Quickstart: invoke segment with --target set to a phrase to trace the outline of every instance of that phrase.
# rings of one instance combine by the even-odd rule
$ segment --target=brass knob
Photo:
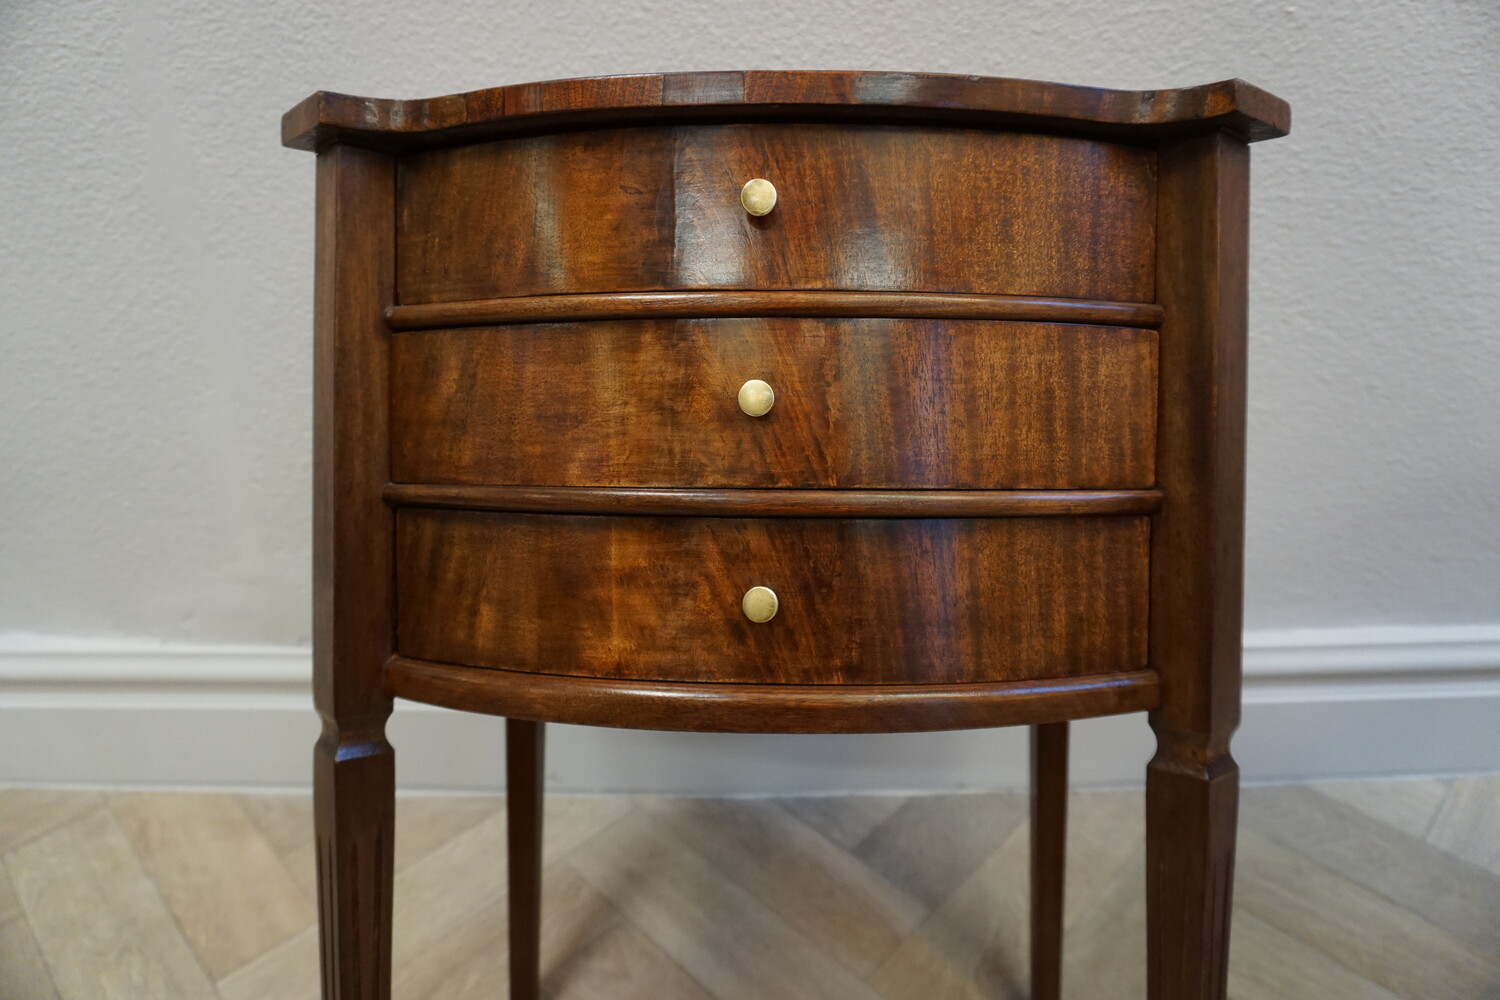
[[[738,406],[747,415],[753,417],[763,416],[771,410],[775,401],[774,389],[766,382],[759,379],[752,379],[745,382],[740,388],[738,394]]]
[[[774,591],[764,586],[756,586],[749,589],[742,598],[742,609],[746,617],[753,622],[760,623],[769,622],[776,614],[779,607],[779,601]]]
[[[776,187],[769,181],[762,178],[754,178],[745,183],[740,192],[740,200],[745,211],[752,216],[765,216],[774,209],[777,199]]]

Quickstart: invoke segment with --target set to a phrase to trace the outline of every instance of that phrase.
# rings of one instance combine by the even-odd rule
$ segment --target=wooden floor
[[[733,801],[553,797],[548,800],[543,971],[549,996],[571,1000],[722,1000],[1024,998],[1027,805],[1020,794]],[[0,790],[0,1000],[95,998],[292,1000],[317,997],[313,846],[309,802],[302,797],[155,793],[106,794]],[[1500,997],[1500,781],[1499,777],[1251,789],[1243,801],[1230,992],[1238,1000],[1474,1000]],[[395,994],[399,998],[502,998],[505,968],[504,811],[498,798],[412,798],[399,807]],[[1075,998],[1144,998],[1141,797],[1134,793],[1073,794],[1064,993]]]

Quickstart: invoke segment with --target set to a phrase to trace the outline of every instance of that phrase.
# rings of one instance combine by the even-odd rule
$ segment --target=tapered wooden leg
[[[1147,773],[1147,995],[1154,1000],[1224,1000],[1239,776],[1228,747],[1240,717],[1243,574],[1249,149],[1223,131],[1165,141],[1157,146],[1157,302],[1165,308],[1158,349],[1160,415],[1157,422],[1157,483],[1165,498],[1150,527],[1150,630],[1146,662],[1158,673],[1160,704],[1150,715],[1158,746]]]
[[[1148,996],[1153,1000],[1223,1000],[1227,991],[1228,951],[1238,794],[1238,768],[1227,752],[1201,760],[1181,745],[1161,745],[1147,772],[1147,820]]]
[[[1031,1000],[1060,1000],[1066,847],[1066,814],[1068,787],[1068,724],[1064,722],[1031,726]]]
[[[332,734],[319,741],[315,750],[314,786],[323,996],[326,1000],[388,1000],[390,992],[394,822],[394,755],[378,724],[373,732]]]
[[[396,163],[391,155],[337,142],[319,154],[314,376],[313,597],[313,698],[324,729],[315,751],[314,780],[323,988],[323,1000],[388,1000],[390,995],[394,806],[394,754],[383,732],[393,706],[384,668],[393,650],[394,513],[381,494],[390,481],[387,404],[389,332],[382,313],[394,300]]]
[[[507,719],[507,783],[510,971],[512,1000],[538,1000],[540,976],[540,924],[542,852],[544,729],[543,723]]]

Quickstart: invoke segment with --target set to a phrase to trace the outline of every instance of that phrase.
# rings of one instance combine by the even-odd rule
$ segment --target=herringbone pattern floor
[[[1026,807],[1019,793],[960,796],[732,801],[553,797],[547,803],[544,952],[547,990],[557,1000],[796,1000],[930,1000],[1025,997]],[[0,1000],[95,998],[293,1000],[317,996],[311,810],[306,798],[199,794],[104,794],[0,790]],[[1244,796],[1230,993],[1237,1000],[1476,1000],[1500,997],[1500,777],[1250,789]],[[398,811],[396,997],[455,999],[505,996],[504,811],[498,798],[404,798]],[[1090,1000],[1144,997],[1141,798],[1139,794],[1100,792],[1072,796],[1065,993]]]

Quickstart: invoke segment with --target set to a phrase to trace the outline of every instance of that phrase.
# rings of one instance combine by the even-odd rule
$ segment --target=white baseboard
[[[318,725],[310,707],[308,650],[300,648],[169,645],[0,633],[0,783],[115,786],[306,787]],[[1234,746],[1246,780],[1259,781],[1500,771],[1500,625],[1271,630],[1246,633],[1245,717]],[[547,772],[550,789],[573,792],[651,791],[672,794],[792,794],[1020,787],[1027,777],[1024,730],[860,736],[766,736],[651,733],[555,726],[549,737]],[[497,790],[503,779],[503,722],[400,702],[390,727],[402,789]],[[1138,784],[1153,744],[1142,716],[1134,715],[1074,724],[1072,759],[1075,784],[1087,786]]]

